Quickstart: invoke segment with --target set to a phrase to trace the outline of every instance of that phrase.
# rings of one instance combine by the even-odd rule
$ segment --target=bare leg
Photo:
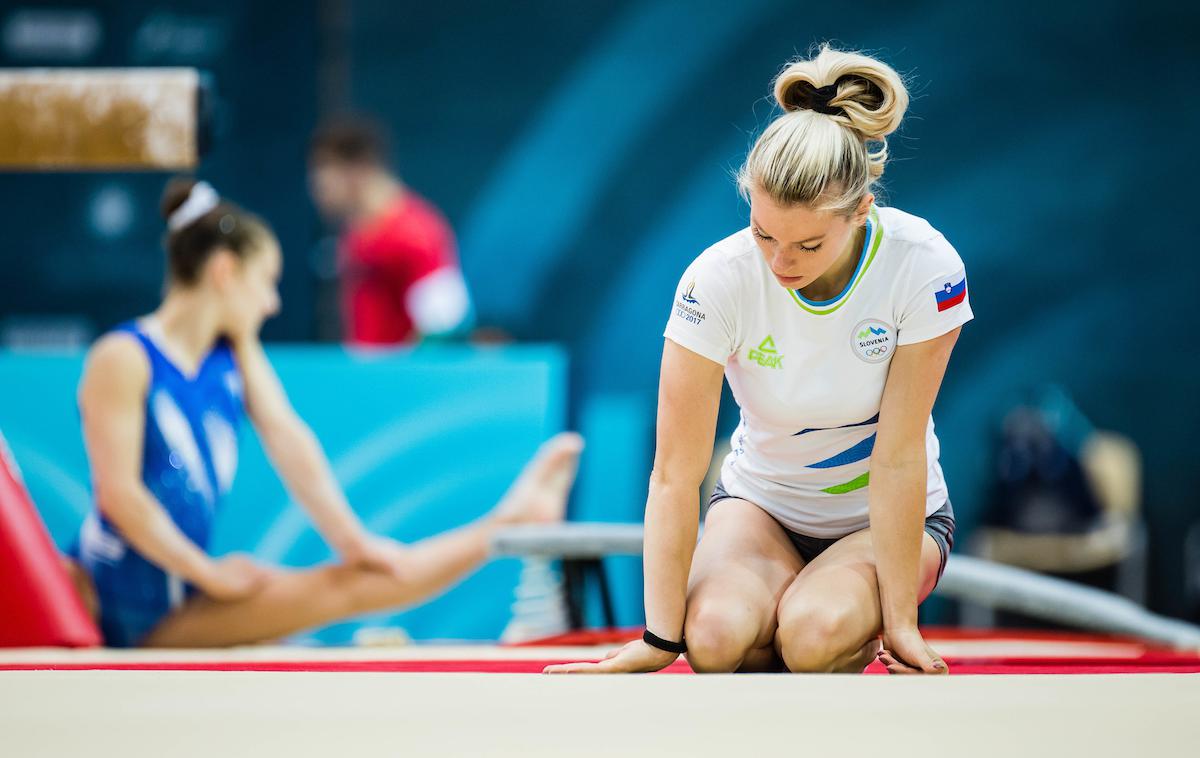
[[[332,565],[301,571],[279,570],[257,594],[235,601],[219,601],[200,596],[194,598],[156,627],[142,644],[152,647],[208,647],[247,644],[286,636],[305,629],[368,612],[414,604],[450,587],[481,564],[487,558],[490,536],[498,524],[493,518],[414,544],[407,556],[411,560],[402,580],[381,571],[354,566]]]
[[[85,569],[74,560],[65,556],[61,556],[61,560],[81,600],[86,611],[91,618],[96,619],[99,615],[99,606],[95,586]]]
[[[796,672],[862,671],[877,652],[882,623],[874,553],[868,528],[841,539],[812,561],[796,578],[780,601],[775,646],[790,670]],[[940,552],[932,537],[923,532],[920,565],[920,590],[918,596],[922,601],[934,588],[940,561]]]
[[[262,642],[359,614],[418,603],[444,591],[481,565],[488,557],[491,537],[497,528],[516,523],[540,523],[561,519],[582,444],[577,435],[559,435],[545,444],[492,513],[478,521],[412,545],[406,553],[403,578],[355,566],[331,565],[303,571],[278,571],[259,592],[242,600],[223,602],[200,596],[191,600],[152,631],[142,644],[157,647],[213,647]]]
[[[777,656],[770,646],[775,633],[775,612],[781,597],[804,564],[780,525],[757,506],[743,500],[730,498],[717,503],[707,515],[704,534],[695,554],[689,579],[685,626],[688,663],[698,672],[766,671],[777,668]]]

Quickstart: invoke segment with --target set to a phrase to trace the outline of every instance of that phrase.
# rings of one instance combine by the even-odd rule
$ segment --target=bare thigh
[[[720,637],[733,640],[736,645],[751,649],[770,648],[775,633],[776,610],[782,596],[804,564],[782,527],[760,508],[744,500],[729,498],[719,502],[708,513],[702,538],[695,553],[689,578],[685,632],[691,649],[693,641],[701,644],[716,631]]]
[[[874,550],[869,529],[864,529],[839,540],[810,562],[795,578],[783,595],[778,608],[779,631],[775,644],[780,651],[790,643],[794,649],[792,658],[810,656],[810,662],[835,664],[839,660],[854,656],[863,646],[882,632],[882,620]],[[936,542],[928,533],[922,532],[918,600],[923,601],[935,587],[940,562],[940,552]],[[787,661],[794,671],[793,661]]]
[[[243,599],[227,601],[196,594],[162,621],[140,644],[149,647],[217,647],[264,642],[286,636],[317,625],[344,618],[360,611],[351,590],[368,572],[335,564],[305,570],[276,569],[259,591]]]

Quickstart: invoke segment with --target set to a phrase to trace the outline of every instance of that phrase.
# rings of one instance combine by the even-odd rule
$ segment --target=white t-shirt
[[[952,330],[974,317],[966,296],[965,268],[955,249],[927,221],[895,209],[872,207],[863,250],[852,278],[837,298],[815,303],[777,283],[748,227],[708,248],[690,265],[681,280],[664,335],[685,348],[725,366],[725,374],[741,411],[741,422],[732,436],[732,450],[722,466],[721,480],[729,494],[757,504],[790,530],[820,538],[836,538],[868,526],[869,463],[889,364],[897,346],[929,340]],[[939,448],[931,417],[926,432],[928,471],[926,515],[944,506],[948,496],[939,461]]]

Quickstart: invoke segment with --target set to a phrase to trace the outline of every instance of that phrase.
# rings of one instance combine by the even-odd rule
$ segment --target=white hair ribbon
[[[211,185],[202,181],[196,183],[192,188],[186,200],[174,211],[168,216],[167,223],[168,229],[173,232],[181,230],[194,222],[217,207],[220,202],[220,197]]]

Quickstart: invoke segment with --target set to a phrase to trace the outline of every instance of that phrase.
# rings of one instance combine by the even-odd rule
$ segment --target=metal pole
[[[939,594],[1088,630],[1131,635],[1180,648],[1200,649],[1200,626],[1154,614],[1122,596],[1021,569],[967,556],[951,556],[937,590]],[[503,530],[494,537],[492,547],[495,555],[516,556],[534,555],[557,558],[598,558],[609,555],[640,555],[643,547],[643,526],[636,523],[570,523],[566,524],[517,527]]]

